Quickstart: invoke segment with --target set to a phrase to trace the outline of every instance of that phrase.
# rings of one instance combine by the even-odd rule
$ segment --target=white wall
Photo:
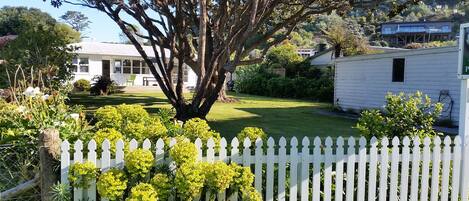
[[[385,96],[388,92],[397,93],[402,92],[409,93],[413,93],[418,90],[430,96],[433,101],[437,101],[441,90],[449,90],[451,96],[454,102],[451,116],[453,121],[457,123],[459,112],[459,98],[460,82],[457,78],[457,69],[458,53],[456,48],[453,47],[449,48],[439,48],[423,50],[415,50],[403,52],[382,54],[338,59],[336,63],[334,100],[335,104],[345,109],[349,109],[360,110],[368,108],[382,108],[385,103]],[[404,82],[392,82],[392,72],[393,58],[405,58],[405,65]],[[444,117],[449,114],[443,114]]]
[[[117,60],[129,59],[132,60],[142,60],[142,58],[138,57],[109,56],[105,55],[93,55],[81,54],[77,57],[85,57],[89,58],[89,73],[74,73],[74,81],[81,79],[85,79],[91,81],[97,75],[102,75],[102,60],[110,60],[110,73],[111,79],[115,81],[120,85],[125,85],[130,75],[131,74],[114,73],[114,61]],[[184,83],[186,87],[195,87],[197,79],[196,74],[189,67],[188,82]],[[143,77],[149,77],[154,78],[152,74],[137,74],[135,79],[134,86],[143,86]],[[157,84],[155,80],[155,82],[149,82],[150,85]]]

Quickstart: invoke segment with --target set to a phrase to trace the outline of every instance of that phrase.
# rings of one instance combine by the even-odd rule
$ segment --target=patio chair
[[[126,86],[129,86],[130,83],[130,86],[134,86],[134,82],[136,78],[136,75],[135,74],[131,74],[127,80],[126,81]]]

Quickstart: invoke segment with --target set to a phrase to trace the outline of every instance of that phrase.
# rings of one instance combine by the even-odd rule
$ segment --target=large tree
[[[0,35],[17,35],[15,39],[8,42],[5,46],[0,49],[0,58],[4,61],[0,65],[0,88],[8,87],[12,84],[24,79],[33,81],[47,87],[56,87],[71,78],[71,73],[69,67],[73,56],[72,52],[73,48],[67,45],[80,40],[80,33],[74,30],[70,26],[58,22],[48,14],[36,9],[23,7],[4,7],[0,9]],[[21,66],[22,72],[16,70]]]
[[[89,27],[90,22],[86,16],[82,13],[77,11],[68,11],[60,17],[64,22],[68,24],[75,30],[79,32],[82,32]]]
[[[258,62],[263,59],[259,58],[252,59],[248,56],[254,49],[260,49],[264,55],[269,48],[278,44],[288,37],[297,24],[307,19],[313,15],[329,13],[335,10],[343,14],[355,6],[365,6],[374,7],[383,2],[378,0],[251,0],[247,1],[233,0],[87,0],[52,0],[53,6],[59,6],[64,2],[96,9],[105,13],[116,23],[136,48],[147,64],[162,90],[176,110],[176,118],[182,120],[197,117],[205,118],[223,88],[227,72],[233,72],[237,66]],[[183,64],[187,65],[197,74],[198,78],[192,99],[187,101],[183,94]],[[131,29],[134,22],[138,23],[144,33],[138,36],[147,40],[153,48],[153,52],[145,52],[138,40]],[[420,0],[388,0],[384,2],[391,7],[392,12],[398,13],[408,5]],[[172,70],[177,70],[177,83],[172,83],[171,74]],[[154,60],[148,56],[154,53],[159,59]],[[169,55],[163,49],[169,49]]]

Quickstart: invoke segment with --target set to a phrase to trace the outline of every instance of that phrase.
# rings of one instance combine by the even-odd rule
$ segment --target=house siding
[[[459,107],[460,81],[457,77],[457,71],[458,53],[456,48],[442,48],[436,51],[426,50],[417,50],[368,56],[340,59],[336,61],[335,84],[334,98],[336,106],[340,106],[344,110],[352,109],[358,111],[371,108],[382,108],[385,103],[385,96],[388,92],[395,93],[403,92],[408,93],[412,93],[420,91],[428,95],[434,101],[438,101],[441,90],[448,90],[453,101],[453,105],[451,115],[453,122],[457,123],[459,114]],[[392,81],[392,72],[393,58],[405,58],[405,65],[404,82],[398,83]],[[442,118],[449,118],[449,111],[445,111],[442,115]],[[450,106],[446,103],[445,108]]]

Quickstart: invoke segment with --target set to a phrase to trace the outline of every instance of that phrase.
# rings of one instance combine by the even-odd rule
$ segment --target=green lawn
[[[357,131],[352,128],[356,121],[348,119],[319,114],[317,109],[323,109],[329,107],[329,104],[291,99],[284,99],[238,94],[230,94],[241,101],[234,103],[216,103],[213,107],[207,118],[211,127],[229,139],[236,135],[243,127],[250,126],[262,127],[269,135],[277,139],[281,136],[289,137],[294,136],[302,137],[303,136],[333,136],[331,137],[357,135]],[[86,109],[92,111],[99,107],[106,105],[117,105],[122,103],[143,105],[150,113],[155,112],[155,108],[162,107],[170,107],[163,93],[143,93],[121,94],[106,96],[95,97],[82,94],[76,94],[71,97],[71,103],[76,104],[84,105]]]

